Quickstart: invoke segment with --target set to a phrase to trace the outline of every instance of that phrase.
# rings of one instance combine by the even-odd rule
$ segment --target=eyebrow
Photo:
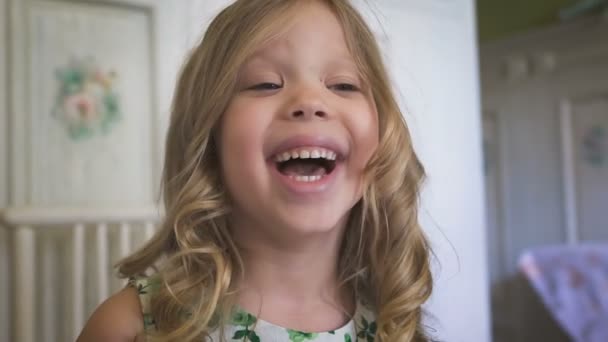
[[[272,54],[264,52],[257,52],[250,57],[243,65],[244,70],[252,64],[256,65],[259,64],[273,64],[281,66],[285,66],[287,63],[281,59]],[[341,55],[342,56],[332,57],[328,63],[333,67],[339,67],[352,68],[358,72],[359,68],[358,66],[351,56]]]
[[[351,67],[355,69],[356,70],[358,70],[358,67],[356,63],[351,56],[341,56],[334,59],[333,58],[331,62],[332,66],[333,64],[346,67]]]

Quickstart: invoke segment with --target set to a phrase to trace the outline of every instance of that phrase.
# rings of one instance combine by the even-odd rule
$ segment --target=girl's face
[[[368,88],[363,82],[345,41],[341,25],[329,8],[318,2],[311,2],[296,14],[294,23],[287,32],[259,49],[242,67],[238,82],[238,90],[222,118],[220,146],[223,177],[234,204],[233,219],[235,226],[277,236],[296,238],[307,234],[327,232],[343,226],[350,210],[361,198],[363,169],[378,144],[378,122],[376,110]]]

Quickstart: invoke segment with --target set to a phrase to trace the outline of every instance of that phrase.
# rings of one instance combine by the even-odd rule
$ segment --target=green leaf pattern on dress
[[[287,331],[289,335],[289,340],[293,342],[304,342],[307,340],[314,340],[318,335],[318,333],[307,333],[299,331],[288,329],[287,330]]]
[[[364,318],[366,317],[361,317],[361,324],[360,329],[357,335],[358,339],[362,339],[365,341],[369,342],[373,342],[375,338],[376,330],[377,332],[377,325],[375,321],[371,322],[369,322]]]
[[[232,324],[239,328],[233,335],[232,340],[238,340],[256,342],[260,342],[260,338],[253,329],[254,329],[257,318],[254,316],[241,310],[237,310],[232,318]]]

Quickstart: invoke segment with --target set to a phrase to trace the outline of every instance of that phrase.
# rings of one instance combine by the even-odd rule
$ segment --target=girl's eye
[[[345,83],[341,83],[332,86],[329,88],[332,88],[338,91],[342,91],[351,92],[357,91],[360,89],[356,86],[351,84]]]
[[[276,90],[281,88],[281,85],[269,82],[265,82],[263,83],[257,84],[249,88],[251,90]]]

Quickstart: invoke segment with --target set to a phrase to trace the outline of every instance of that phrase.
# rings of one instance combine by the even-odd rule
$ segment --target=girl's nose
[[[292,118],[297,119],[299,118],[304,119],[310,119],[314,117],[322,118],[326,118],[327,116],[326,112],[322,110],[315,110],[311,108],[305,109],[303,108],[306,106],[300,106],[304,109],[300,109],[294,110],[291,114]]]
[[[293,101],[287,113],[290,119],[304,120],[321,119],[327,119],[329,116],[327,107],[324,102],[321,94],[317,91],[308,90],[308,91],[299,92],[294,96]]]

